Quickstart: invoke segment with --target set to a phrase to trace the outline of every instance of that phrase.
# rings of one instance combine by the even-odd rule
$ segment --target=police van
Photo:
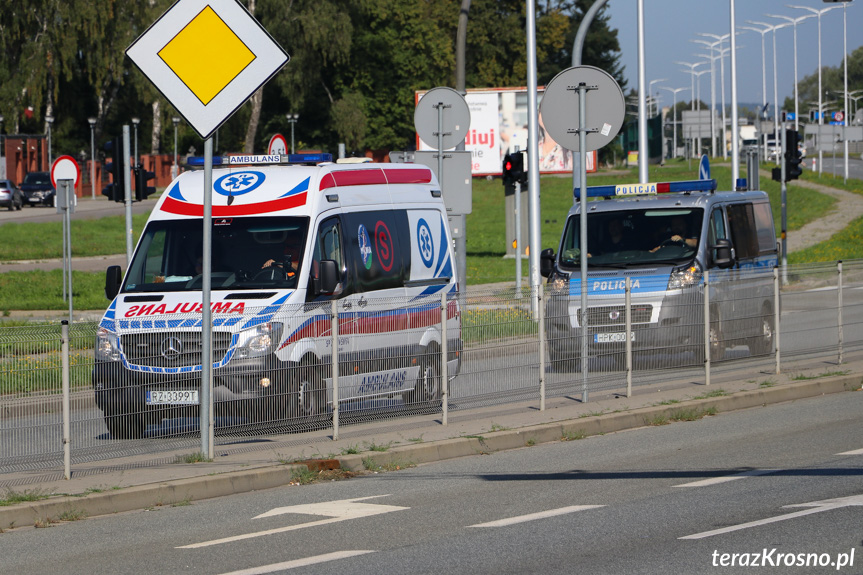
[[[457,293],[456,269],[440,186],[430,168],[408,164],[338,164],[327,154],[279,156],[230,156],[214,159],[212,178],[211,289],[214,412],[217,417],[263,421],[323,418],[333,406],[331,313],[335,303],[338,314],[339,401],[352,402],[391,398],[428,405],[441,399],[442,295]],[[117,265],[107,269],[106,294],[111,302],[98,327],[93,375],[96,402],[113,437],[141,437],[148,426],[166,419],[197,414],[201,399],[204,171],[186,171],[171,183],[153,208],[124,278]],[[461,356],[460,313],[455,298],[446,298],[447,374],[457,375]]]
[[[772,352],[774,331],[772,271],[778,264],[778,248],[768,196],[764,191],[716,191],[716,180],[589,187],[586,207],[578,201],[569,213],[556,256],[551,248],[541,253],[541,273],[550,280],[546,322],[549,353],[555,370],[576,372],[581,368],[582,328],[587,325],[588,356],[609,358],[619,368],[628,337],[634,350],[697,363],[704,361],[704,271],[709,271],[709,352],[712,360],[723,359],[727,347],[747,344],[752,355]],[[587,313],[581,310],[581,209],[587,209]],[[630,278],[630,332],[626,334],[626,278]]]

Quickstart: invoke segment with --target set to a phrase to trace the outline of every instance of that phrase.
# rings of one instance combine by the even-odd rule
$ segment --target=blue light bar
[[[704,191],[715,191],[718,187],[715,179],[708,180],[697,180],[673,182],[616,185],[594,186],[587,187],[587,197],[603,197],[626,196],[653,195],[663,193],[674,193]],[[580,197],[580,191],[577,187],[573,192],[576,199]]]
[[[311,165],[333,161],[332,154],[326,153],[304,153],[300,154],[280,155],[231,155],[220,157],[213,157],[213,166],[242,165],[287,165],[291,164],[304,165]],[[204,157],[189,157],[186,161],[186,165],[192,167],[204,167]]]

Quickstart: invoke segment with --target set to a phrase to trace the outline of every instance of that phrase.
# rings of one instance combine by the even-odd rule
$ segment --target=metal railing
[[[586,316],[591,341],[589,357],[581,359],[581,343],[571,328],[580,322],[579,298],[548,283],[523,290],[490,288],[413,300],[366,300],[361,311],[342,302],[309,309],[282,310],[284,318],[304,317],[302,325],[286,319],[281,327],[299,341],[316,338],[323,355],[311,349],[276,362],[272,353],[244,365],[237,359],[273,344],[265,338],[244,343],[229,334],[214,358],[214,421],[217,444],[225,445],[266,435],[302,443],[307,434],[324,431],[335,440],[347,425],[426,415],[445,426],[452,412],[524,402],[544,410],[547,399],[570,397],[574,402],[604,391],[630,396],[633,388],[680,376],[706,385],[743,365],[753,372],[781,371],[783,361],[810,358],[842,360],[863,345],[863,260],[798,266],[747,273],[706,274],[696,290],[659,310],[632,295],[629,281],[619,303],[593,307]],[[95,361],[97,322],[65,322],[0,327],[0,474],[27,470],[63,468],[66,475],[75,463],[105,461],[136,454],[154,454],[200,446],[197,397],[182,394],[200,389],[200,370],[171,367],[158,338],[120,336],[126,359],[113,362]],[[172,334],[192,364],[199,365],[200,351],[195,346],[201,327],[188,317],[151,317],[123,319],[125,329]],[[261,316],[262,310],[246,308],[241,317],[215,316],[214,333]],[[164,393],[146,405],[141,386]],[[537,315],[532,315],[531,298],[538,298]],[[284,340],[284,334],[271,334],[274,341]]]

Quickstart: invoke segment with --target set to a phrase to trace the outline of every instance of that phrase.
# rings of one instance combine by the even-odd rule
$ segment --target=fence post
[[[631,305],[631,279],[628,275],[625,280],[625,352],[626,380],[627,386],[626,397],[632,397],[632,342],[631,338],[632,328]]]
[[[774,334],[775,356],[775,373],[779,374],[781,371],[780,367],[781,363],[780,340],[780,289],[778,267],[774,267],[773,273],[774,285]]]
[[[838,343],[838,362],[841,366],[843,362],[843,341],[844,337],[843,316],[843,268],[842,261],[838,261]]]
[[[545,346],[546,342],[545,335],[545,308],[543,300],[544,292],[543,285],[541,281],[537,288],[538,292],[538,304],[537,308],[538,312],[539,348],[539,372],[540,394],[540,411],[545,411],[546,392],[545,369]]]
[[[332,307],[331,327],[332,347],[331,363],[332,367],[333,395],[333,441],[338,440],[339,432],[339,363],[338,344],[339,336],[338,313],[338,300],[333,299],[331,303]]]
[[[67,480],[71,479],[70,427],[70,388],[69,357],[69,324],[68,320],[61,320],[61,327],[62,384],[62,405],[64,466],[64,478]]]
[[[706,387],[710,385],[711,367],[711,353],[710,330],[710,307],[709,284],[709,270],[704,270],[704,286],[703,291],[704,295],[703,299],[704,303],[704,353],[705,383]]]
[[[442,407],[442,425],[446,426],[448,423],[448,368],[447,364],[448,356],[448,334],[447,332],[448,308],[447,294],[445,290],[441,295],[441,385]]]

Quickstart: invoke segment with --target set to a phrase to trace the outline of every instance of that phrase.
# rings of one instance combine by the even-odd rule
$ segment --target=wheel
[[[119,439],[137,439],[143,437],[145,429],[145,425],[143,420],[139,414],[134,414],[112,415],[106,412],[104,419],[109,432],[112,438]]]
[[[276,265],[272,265],[254,274],[253,281],[282,281],[287,279],[287,274],[284,268]]]
[[[709,328],[708,337],[710,345],[710,357],[711,361],[719,361],[725,358],[725,343],[720,321],[718,311],[712,311],[711,316],[712,320]],[[705,360],[703,343],[695,348],[696,363],[703,364]]]
[[[769,309],[765,309],[759,321],[759,331],[757,335],[750,339],[748,343],[750,351],[750,355],[763,355],[773,353],[774,337],[774,319]]]
[[[320,368],[310,361],[305,361],[299,366],[294,388],[290,396],[290,416],[306,419],[319,417],[325,414],[327,409],[325,384],[321,375]]]
[[[426,403],[440,401],[442,396],[442,387],[439,360],[440,356],[439,350],[429,351],[427,358],[420,367],[420,373],[412,395],[413,402]]]
[[[16,209],[19,211],[22,210],[23,206],[23,199],[20,199]]]

